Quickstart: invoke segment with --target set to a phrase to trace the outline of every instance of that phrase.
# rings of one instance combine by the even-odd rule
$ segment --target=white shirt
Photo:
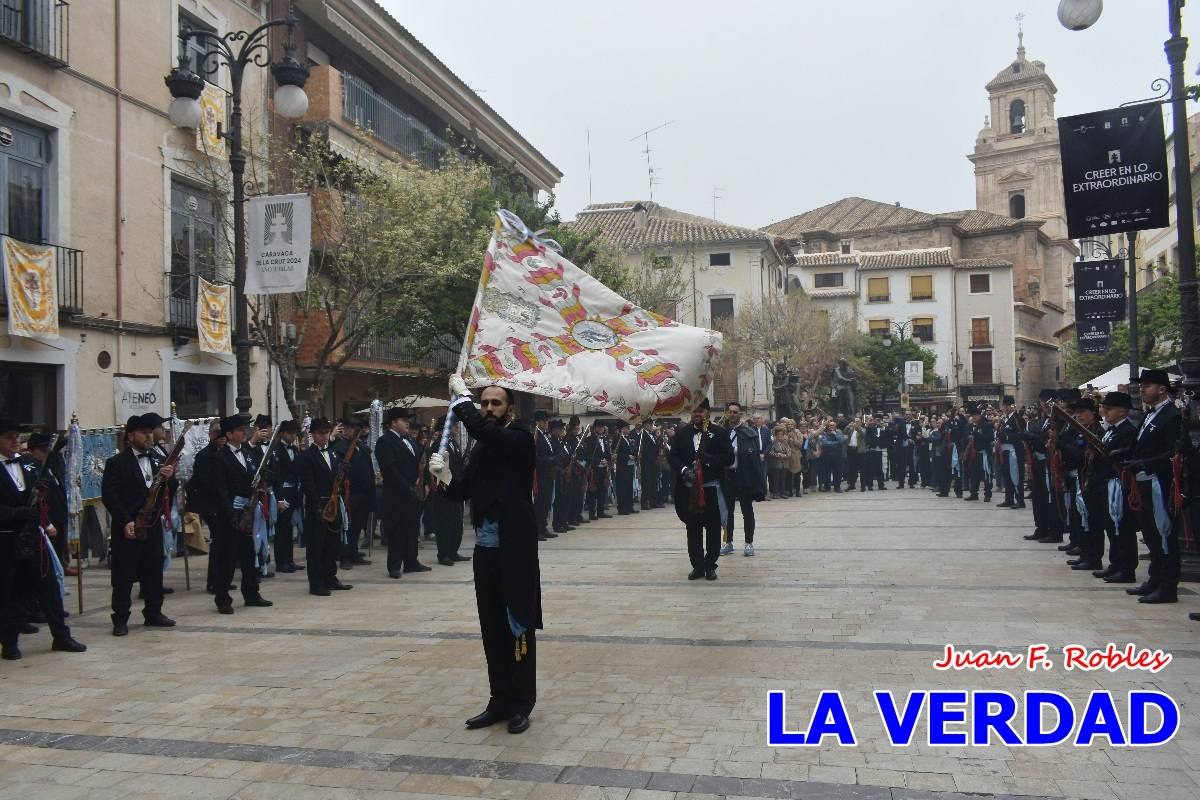
[[[1160,411],[1171,402],[1169,398],[1153,408],[1145,417],[1137,435],[1139,441],[1143,433],[1147,430],[1149,425],[1159,412]]]
[[[852,430],[850,435],[849,442],[849,447],[853,448],[857,446],[857,437],[858,433],[857,430]]]
[[[17,456],[13,456],[13,461],[5,464],[5,468],[13,482],[19,492],[24,492],[26,488],[23,471],[21,464],[16,461]]]
[[[736,428],[729,431],[729,437],[732,447],[734,455],[734,459],[730,469],[737,470],[738,468],[738,449],[736,441]]]
[[[226,444],[227,448],[232,452],[235,458],[242,467],[248,469],[244,455],[240,449],[230,444]]]
[[[150,486],[153,480],[153,473],[148,451],[139,451],[135,448],[133,448],[137,463],[142,473],[143,478],[147,487]]]

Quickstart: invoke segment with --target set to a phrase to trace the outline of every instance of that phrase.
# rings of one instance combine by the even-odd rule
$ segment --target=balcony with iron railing
[[[441,154],[450,149],[448,143],[425,124],[384,97],[373,87],[363,80],[325,65],[314,66],[306,85],[306,91],[310,98],[310,107],[301,122],[329,123],[331,144],[345,146],[349,143],[335,141],[337,130],[352,132],[362,131],[370,137],[372,144],[385,153],[392,152],[431,169],[436,168]]]
[[[963,383],[967,385],[992,385],[1000,383],[999,377],[999,373],[993,370],[973,370],[968,373]]]
[[[197,303],[200,277],[212,283],[230,283],[229,278],[215,272],[208,272],[202,275],[195,272],[169,272],[164,275],[165,289],[167,300],[167,321],[169,326],[176,329],[195,331],[197,327]]]
[[[60,313],[70,315],[81,315],[83,311],[83,251],[67,247],[40,242],[29,243],[53,248],[58,292],[58,304]],[[6,308],[6,295],[0,292],[0,308]]]
[[[981,329],[971,328],[969,332],[969,346],[972,348],[990,348],[994,347],[994,331],[990,329]]]
[[[421,354],[411,339],[403,334],[392,332],[371,332],[355,349],[352,357],[347,363],[347,368],[368,368],[373,364],[385,369],[395,369],[401,367],[425,371],[442,371],[453,370],[457,363],[457,354],[444,349]]]
[[[0,0],[0,44],[8,45],[59,68],[67,67],[69,63],[69,3],[65,0]]]

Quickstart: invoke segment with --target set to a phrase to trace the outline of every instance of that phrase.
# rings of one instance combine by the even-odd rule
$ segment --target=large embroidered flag
[[[232,354],[231,336],[232,318],[231,286],[210,283],[201,276],[198,280],[197,303],[197,325],[199,349],[205,352]]]
[[[531,234],[515,216],[502,211],[503,226],[498,226],[488,248],[459,369],[470,387],[496,385],[576,403],[631,420],[688,411],[702,399],[712,380],[723,338],[717,332],[680,324],[625,300]]]
[[[10,335],[44,338],[59,338],[57,278],[54,247],[30,244],[5,236],[3,240],[2,254],[8,315],[8,331]]]

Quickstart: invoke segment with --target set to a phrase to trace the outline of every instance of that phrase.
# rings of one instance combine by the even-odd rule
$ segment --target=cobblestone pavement
[[[887,491],[760,503],[756,558],[722,558],[719,582],[688,582],[682,528],[669,509],[596,522],[542,545],[546,629],[539,640],[539,703],[526,734],[465,730],[462,721],[484,707],[486,685],[468,564],[388,581],[380,560],[344,575],[356,590],[326,598],[309,597],[302,574],[276,577],[263,585],[276,607],[218,616],[203,588],[203,559],[192,559],[193,591],[184,592],[181,562],[172,565],[166,611],[181,623],[172,631],[133,628],[125,640],[108,635],[106,573],[96,569],[86,581],[87,613],[72,620],[88,654],[51,654],[46,633],[23,638],[24,661],[0,664],[0,798],[410,798],[444,796],[553,800],[696,800],[710,797],[948,799],[960,794],[1169,800],[1200,797],[1200,726],[1191,713],[1200,676],[1199,627],[1185,618],[1200,602],[1188,589],[1176,606],[1145,606],[1084,573],[1067,571],[1054,547],[1024,541],[1030,513],[935,498],[925,490]],[[875,689],[1058,689],[1079,700],[1095,689],[1160,688],[1172,693],[1182,706],[1183,726],[1173,742],[1158,748],[893,747],[885,741],[870,693]],[[1020,648],[1032,642],[1101,646],[1111,640],[1165,648],[1176,658],[1162,674],[1002,671],[943,674],[930,667],[946,644]],[[767,748],[767,692],[771,689],[789,690],[788,727],[804,727],[819,689],[841,689],[856,725],[859,747]]]

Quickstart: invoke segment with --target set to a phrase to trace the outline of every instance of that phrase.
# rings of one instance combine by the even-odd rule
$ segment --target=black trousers
[[[990,499],[991,493],[991,484],[986,478],[983,467],[983,460],[986,456],[982,453],[977,453],[973,462],[965,467],[965,471],[967,479],[967,484],[966,489],[971,496],[978,496],[981,484],[985,492],[985,496]]]
[[[595,487],[589,494],[589,513],[593,516],[598,516],[606,512],[608,497],[608,475],[606,470],[596,470],[594,479]]]
[[[1015,451],[1016,465],[1016,483],[1012,478],[1013,468],[1009,461],[1014,457],[1014,453],[1005,452],[1002,461],[998,460],[997,468],[1001,473],[1001,478],[1005,491],[1005,502],[1024,506],[1024,485],[1023,481],[1024,469],[1024,463],[1023,448],[1018,447]]]
[[[478,613],[490,687],[489,709],[504,714],[530,714],[536,702],[536,655],[535,632],[532,628],[525,630],[526,651],[518,662],[514,651],[517,644],[508,620],[507,603],[504,593],[501,556],[498,548],[486,548],[475,546],[472,562]]]
[[[1139,525],[1138,515],[1131,511],[1126,504],[1123,510],[1122,520],[1119,525],[1111,525],[1108,530],[1109,540],[1109,564],[1113,569],[1132,574],[1136,571],[1139,560],[1137,541],[1137,533]]]
[[[640,481],[641,490],[640,505],[643,510],[649,510],[659,504],[659,472],[658,465],[653,462],[642,462]]]
[[[916,456],[917,470],[919,476],[920,484],[923,488],[928,486],[932,483],[931,476],[931,466],[932,462],[930,448],[926,445],[921,446],[923,447],[918,448]]]
[[[752,544],[754,540],[755,522],[753,507],[754,498],[752,490],[739,486],[739,478],[737,470],[728,470],[726,482],[722,485],[725,493],[727,516],[725,523],[731,542],[735,528],[734,522],[735,516],[735,506],[740,504],[744,523],[744,535],[746,544]]]
[[[861,481],[861,485],[865,487],[870,487],[874,484],[877,484],[879,488],[884,488],[883,461],[882,463],[883,450],[868,450],[864,455],[863,473]]]
[[[555,481],[555,492],[552,504],[552,525],[560,529],[573,522],[572,513],[574,506],[571,481],[566,472],[559,472]]]
[[[860,478],[865,478],[865,453],[861,453],[855,450],[848,450],[845,462],[845,476],[848,489],[853,489]]]
[[[463,503],[449,499],[434,491],[426,501],[426,513],[432,512],[434,519],[438,560],[450,559],[457,555],[462,542],[464,517]]]
[[[0,644],[7,648],[18,645],[18,626],[27,619],[26,607],[34,600],[43,613],[53,638],[57,640],[70,638],[70,629],[66,623],[63,603],[57,580],[48,562],[41,559],[16,559],[11,552],[0,558]]]
[[[387,549],[386,561],[388,574],[415,567],[418,563],[419,510],[415,498],[410,495],[398,495],[385,495],[383,518],[383,531]]]
[[[539,469],[537,475],[537,490],[534,503],[535,517],[537,521],[539,535],[543,535],[547,532],[548,520],[552,506],[554,490],[554,468],[549,469]]]
[[[614,482],[614,492],[619,513],[629,514],[633,512],[633,485],[634,469],[632,465],[624,465],[616,467]]]
[[[1172,515],[1172,531],[1166,538],[1165,545],[1155,519],[1151,481],[1139,481],[1138,485],[1142,500],[1141,509],[1138,515],[1143,538],[1150,552],[1150,562],[1147,582],[1154,588],[1174,592],[1179,584],[1181,564],[1181,555],[1179,547],[1178,522]],[[1163,486],[1164,501],[1169,507],[1171,494],[1169,486]]]
[[[216,576],[219,571],[220,555],[220,540],[217,535],[218,519],[215,515],[207,514],[201,514],[201,520],[209,532],[209,544],[208,559],[206,571],[206,587],[208,592],[212,593],[216,591]]]
[[[705,570],[716,569],[721,545],[721,529],[722,523],[717,493],[721,488],[709,486],[704,488],[705,496],[705,507],[702,513],[688,514],[686,524],[688,555],[693,568]]]
[[[114,621],[126,621],[130,615],[132,588],[135,582],[139,582],[144,602],[143,615],[147,617],[159,614],[163,603],[163,566],[164,560],[163,537],[161,526],[157,525],[144,540],[128,539],[118,530],[112,531],[110,546],[110,567],[111,601]]]
[[[360,545],[363,540],[363,535],[367,528],[373,500],[372,496],[364,494],[351,494],[348,502],[349,522],[349,529],[346,543],[340,546],[340,560],[349,562],[357,559]]]
[[[1031,466],[1032,477],[1031,486],[1031,497],[1036,531],[1045,534],[1053,534],[1059,531],[1058,516],[1051,501],[1051,495],[1047,489],[1046,478],[1048,469],[1046,460],[1035,458]]]
[[[1088,564],[1102,565],[1106,539],[1110,538],[1109,531],[1114,527],[1107,509],[1107,493],[1104,486],[1099,490],[1084,491],[1084,501],[1088,518],[1081,545],[1081,556]]]
[[[240,567],[241,575],[240,591],[244,600],[256,599],[260,597],[259,588],[259,574],[257,569],[253,537],[245,535],[235,527],[230,527],[218,522],[214,534],[214,540],[220,539],[218,564],[213,579],[216,590],[215,603],[219,607],[233,604],[228,587],[231,585],[235,569]],[[161,545],[159,546],[159,556],[160,592],[161,590]],[[149,603],[149,596],[143,583],[143,590]]]
[[[279,513],[277,518],[274,547],[274,553],[276,565],[276,569],[293,564],[294,560],[294,534],[293,515],[299,513],[293,502],[289,500],[291,507],[286,511]]]
[[[892,478],[896,480],[899,488],[903,486],[908,478],[911,467],[910,463],[912,452],[910,448],[906,447],[896,446],[890,454],[890,465],[892,474]]]
[[[322,498],[316,509],[310,509],[305,518],[306,572],[308,578],[310,591],[317,591],[329,588],[337,582],[338,556],[340,552],[341,516],[331,525],[323,520],[320,512],[328,498]]]

